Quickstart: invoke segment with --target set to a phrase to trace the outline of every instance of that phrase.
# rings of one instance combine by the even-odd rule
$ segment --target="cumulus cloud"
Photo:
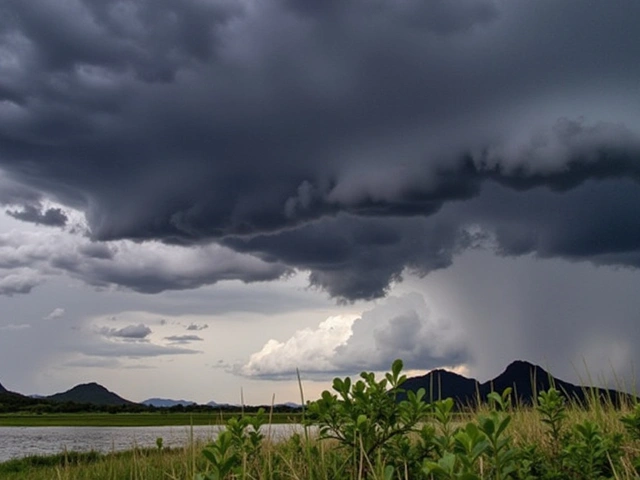
[[[0,295],[11,296],[18,294],[26,294],[43,281],[36,272],[27,268],[19,268],[12,270],[0,279]]]
[[[623,245],[603,221],[571,233],[563,226],[573,221],[572,202],[579,196],[590,205],[615,204],[616,185],[622,185],[632,198],[617,214],[621,233],[635,218],[640,167],[640,115],[637,110],[640,40],[634,21],[640,14],[636,0],[617,0],[587,7],[578,0],[558,2],[496,1],[377,1],[347,0],[314,6],[299,0],[199,2],[40,1],[35,3],[10,0],[0,7],[0,170],[0,203],[20,206],[12,216],[42,223],[64,225],[67,208],[82,210],[94,241],[131,240],[195,246],[186,263],[195,270],[194,278],[168,272],[161,267],[124,267],[118,262],[127,252],[94,249],[94,260],[53,264],[97,285],[117,284],[152,294],[168,288],[192,288],[226,278],[271,280],[294,268],[310,270],[310,282],[345,300],[381,298],[406,269],[423,274],[449,266],[454,253],[469,247],[467,228],[479,225],[494,239],[497,251],[514,256],[521,252],[636,267],[640,249],[632,228]],[[513,213],[488,209],[499,188],[522,208],[517,228],[509,226]],[[536,201],[554,191],[554,221],[542,219],[548,211]],[[61,203],[65,210],[35,209],[45,198]],[[212,273],[211,249],[221,267]],[[237,257],[228,248],[254,255]]]
[[[251,355],[248,362],[237,371],[241,374],[247,376],[278,378],[289,378],[296,373],[296,368],[306,373],[323,373],[336,371],[333,361],[336,348],[347,341],[352,334],[351,326],[357,317],[353,316],[333,316],[320,323],[316,330],[306,329],[298,331],[289,339],[283,342],[272,339],[267,342],[260,351]]]
[[[311,377],[326,378],[339,373],[352,374],[364,370],[387,370],[395,358],[402,358],[407,368],[425,370],[444,366],[461,365],[471,360],[466,340],[462,332],[449,322],[433,319],[422,295],[415,293],[399,297],[390,297],[384,302],[359,316],[342,316],[330,317],[319,325],[316,330],[306,329],[298,331],[289,339],[283,342],[272,339],[267,342],[260,351],[251,355],[247,363],[234,371],[239,374],[252,377],[272,379],[288,379],[296,374],[296,369]]]
[[[105,327],[100,328],[98,332],[107,337],[113,337],[131,340],[142,340],[152,333],[152,330],[147,326],[141,323],[136,325],[129,325],[121,328]]]
[[[190,323],[186,328],[186,330],[191,331],[200,331],[208,328],[210,326],[207,324],[202,324]]]
[[[43,318],[46,320],[53,320],[61,318],[65,315],[65,309],[63,308],[55,308],[55,309]]]
[[[402,358],[406,368],[427,370],[447,365],[461,365],[470,360],[468,342],[462,331],[449,321],[434,318],[421,295],[414,293],[399,297],[389,297],[386,302],[368,311],[364,312],[360,320],[354,323],[351,336],[347,342],[336,349],[335,364],[345,371],[376,370],[386,370],[396,358]]]

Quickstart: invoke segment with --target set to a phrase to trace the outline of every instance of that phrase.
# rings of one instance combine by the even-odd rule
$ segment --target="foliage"
[[[633,412],[628,414],[621,417],[621,421],[624,425],[625,429],[633,440],[640,441],[640,404],[636,404],[634,408]]]
[[[266,422],[265,410],[261,409],[255,415],[229,419],[226,425],[226,429],[218,434],[217,439],[206,447],[202,452],[210,464],[211,472],[199,474],[195,479],[199,480],[223,480],[233,474],[237,474],[244,468],[246,470],[248,464],[254,460],[260,452],[264,436],[260,429]]]
[[[405,401],[397,401],[397,395],[405,390],[400,387],[407,377],[400,374],[403,367],[401,359],[392,363],[391,371],[382,380],[376,380],[374,372],[364,372],[360,374],[361,379],[353,383],[349,377],[342,379],[336,378],[333,383],[333,389],[337,394],[333,394],[328,391],[323,392],[320,399],[308,405],[306,422],[319,427],[320,438],[336,440],[343,448],[347,449],[352,469],[365,475],[376,466],[381,466],[385,476],[397,466],[407,471],[407,463],[415,456],[412,447],[406,438],[408,434],[419,431],[419,425],[426,420],[430,410],[429,405],[422,400],[426,392],[422,388],[416,392],[408,391]]]

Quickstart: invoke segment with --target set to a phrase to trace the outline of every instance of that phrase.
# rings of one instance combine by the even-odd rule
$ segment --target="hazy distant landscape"
[[[402,387],[404,391],[397,396],[399,400],[406,398],[408,392],[416,392],[421,388],[425,390],[425,401],[433,401],[452,397],[459,407],[476,405],[479,399],[486,399],[488,394],[493,391],[501,392],[508,388],[513,388],[514,401],[527,405],[533,404],[538,393],[554,386],[571,402],[586,404],[593,398],[599,398],[607,402],[618,402],[623,397],[630,401],[634,398],[628,391],[619,391],[594,387],[590,385],[575,385],[557,378],[539,366],[523,361],[514,361],[500,375],[483,383],[446,370],[435,370],[423,376],[408,378]],[[76,386],[67,391],[47,396],[32,397],[9,391],[0,385],[0,414],[17,413],[23,414],[104,412],[115,413],[136,413],[164,411],[168,413],[197,413],[214,414],[218,412],[232,413],[244,410],[254,412],[259,408],[271,409],[282,418],[287,414],[293,414],[292,420],[301,412],[301,405],[292,403],[256,406],[219,404],[214,401],[201,405],[193,401],[153,398],[138,403],[127,400],[97,383],[89,383]],[[20,420],[0,415],[0,425],[17,424]],[[47,424],[46,418],[25,420],[29,424]],[[188,417],[176,417],[177,424],[188,424]],[[172,421],[166,417],[161,417],[160,424]],[[204,417],[206,422],[211,422],[211,417]]]

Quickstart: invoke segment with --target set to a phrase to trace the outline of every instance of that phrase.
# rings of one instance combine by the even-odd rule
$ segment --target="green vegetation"
[[[403,392],[402,362],[396,361],[383,379],[376,379],[373,373],[363,372],[357,381],[347,378],[334,380],[332,392],[326,390],[318,400],[308,403],[303,415],[304,433],[293,432],[288,439],[277,441],[271,438],[269,426],[274,420],[261,409],[254,414],[227,419],[225,431],[207,445],[193,442],[182,449],[165,449],[161,438],[154,448],[102,455],[96,453],[35,457],[0,464],[0,478],[11,480],[71,479],[102,480],[136,479],[141,480],[181,479],[198,480],[265,479],[353,480],[528,479],[634,479],[640,477],[640,406],[626,403],[577,405],[566,401],[555,388],[539,393],[533,405],[513,405],[511,389],[490,393],[482,405],[472,410],[456,413],[453,399],[423,402],[424,391]]]
[[[131,427],[144,426],[203,426],[224,424],[232,418],[236,417],[239,413],[223,411],[204,413],[169,412],[165,410],[160,412],[140,413],[120,413],[116,414],[98,413],[69,413],[36,415],[32,414],[0,414],[0,427],[13,426],[25,427],[56,426]],[[295,423],[300,421],[301,413],[281,413],[273,412],[272,417],[272,423]]]

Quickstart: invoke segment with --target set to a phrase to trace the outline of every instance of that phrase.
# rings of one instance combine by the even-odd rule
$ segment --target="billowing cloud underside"
[[[289,267],[311,270],[310,280],[334,296],[350,299],[379,297],[406,268],[421,274],[448,266],[459,250],[484,244],[505,255],[533,254],[636,267],[640,264],[640,114],[637,81],[640,76],[639,2],[622,0],[585,6],[578,0],[536,2],[496,0],[440,1],[345,0],[314,3],[296,0],[242,1],[8,1],[0,7],[0,170],[0,201],[13,217],[46,225],[65,226],[69,220],[65,211],[46,202],[84,211],[94,240],[150,240],[187,245],[214,242],[276,266],[262,278],[279,278]],[[39,281],[23,269],[1,283],[0,294],[29,291]],[[113,268],[95,282],[126,283]],[[215,281],[206,275],[177,286],[187,288]],[[253,264],[233,278],[253,279]],[[104,262],[93,261],[85,270],[105,269]]]
[[[269,340],[261,350],[251,355],[246,364],[234,367],[234,373],[246,376],[264,379],[292,379],[300,372],[306,377],[329,378],[338,373],[350,373],[371,369],[379,371],[388,369],[396,358],[402,358],[406,368],[430,369],[444,365],[458,365],[472,360],[467,339],[462,331],[451,322],[434,318],[421,295],[414,293],[399,297],[390,297],[385,302],[365,312],[360,316],[333,316],[320,323],[317,329],[306,329],[298,331],[286,341]]]

